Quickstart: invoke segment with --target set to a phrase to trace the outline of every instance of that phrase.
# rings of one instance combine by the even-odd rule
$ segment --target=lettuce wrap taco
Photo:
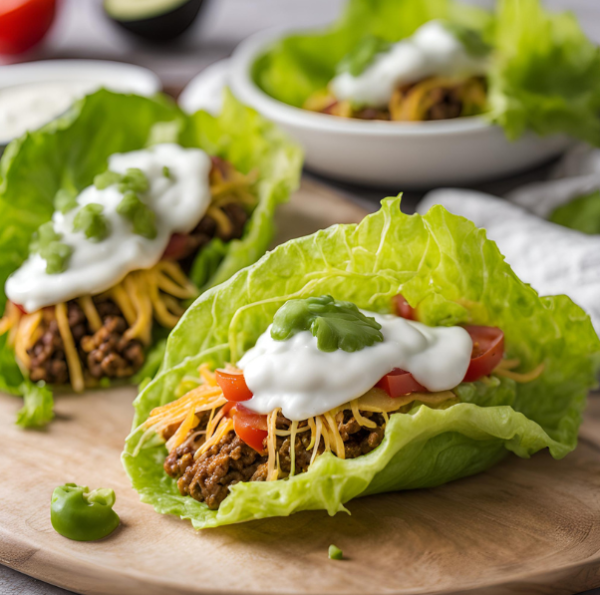
[[[196,529],[321,508],[334,515],[353,497],[381,492],[434,486],[487,469],[511,452],[525,458],[546,447],[558,459],[574,449],[587,392],[596,382],[600,353],[600,344],[587,315],[566,296],[542,297],[516,277],[493,242],[470,222],[437,206],[424,216],[400,213],[400,198],[384,199],[381,210],[356,225],[340,225],[284,244],[195,301],[169,336],[162,368],[136,399],[133,429],[121,458],[141,501],[152,504],[157,511],[190,519]]]
[[[17,421],[22,425],[44,425],[52,416],[51,386],[70,385],[76,392],[120,379],[141,378],[153,374],[162,354],[160,346],[189,303],[205,289],[230,277],[234,272],[258,260],[273,238],[273,216],[277,204],[285,201],[298,183],[302,159],[300,149],[268,122],[227,94],[222,114],[218,118],[201,111],[188,117],[163,96],[152,99],[102,90],[77,102],[64,116],[10,144],[0,162],[0,244],[2,251],[0,306],[0,390],[25,395],[25,405]]]
[[[573,14],[547,11],[540,0],[499,0],[493,12],[451,0],[350,0],[340,20],[327,28],[288,35],[274,44],[254,63],[252,75],[257,85],[270,96],[289,105],[339,117],[403,122],[447,119],[478,114],[503,127],[508,137],[513,140],[529,130],[541,135],[563,133],[600,145],[600,55],[595,45],[586,37]]]

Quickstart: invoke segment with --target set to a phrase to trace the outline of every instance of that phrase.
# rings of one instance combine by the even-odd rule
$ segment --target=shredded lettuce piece
[[[53,394],[49,387],[41,383],[33,383],[29,381],[24,381],[20,387],[20,391],[24,399],[24,406],[18,411],[17,415],[16,424],[25,428],[39,428],[44,426],[52,420],[54,416],[53,409]]]

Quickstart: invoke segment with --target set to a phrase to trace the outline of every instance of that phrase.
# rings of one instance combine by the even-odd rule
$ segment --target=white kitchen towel
[[[518,276],[543,295],[566,294],[590,315],[596,331],[600,333],[600,236],[587,235],[549,222],[505,200],[475,191],[455,189],[441,189],[428,193],[418,206],[418,212],[424,215],[432,206],[440,204],[452,213],[466,217],[475,223],[478,227],[485,228],[490,239],[494,240]]]

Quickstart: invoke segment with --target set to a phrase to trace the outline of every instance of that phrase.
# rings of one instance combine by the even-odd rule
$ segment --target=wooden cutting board
[[[20,405],[18,399],[0,394],[0,562],[39,579],[85,594],[171,595],[188,594],[398,594],[453,593],[570,594],[600,585],[600,398],[592,398],[577,451],[557,463],[545,451],[526,461],[512,456],[488,472],[434,489],[365,497],[347,504],[352,516],[340,514],[330,518],[325,512],[303,512],[288,518],[269,519],[196,533],[186,521],[156,514],[150,506],[140,503],[120,464],[120,452],[132,418],[133,387],[56,397],[57,419],[44,431],[23,431],[14,426],[14,415]],[[71,481],[92,487],[112,487],[117,495],[116,507],[123,524],[114,534],[99,542],[80,543],[67,540],[53,531],[48,510],[53,487]],[[307,233],[332,223],[358,221],[365,212],[314,183],[308,183],[280,213],[281,238]],[[342,548],[347,559],[333,562],[326,555],[331,543]]]

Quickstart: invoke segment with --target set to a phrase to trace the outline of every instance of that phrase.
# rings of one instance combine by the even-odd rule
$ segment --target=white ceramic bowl
[[[161,84],[159,78],[150,70],[137,66],[120,62],[71,59],[73,60],[54,60],[40,61],[4,66],[0,67],[1,72],[0,81],[0,91],[5,88],[36,83],[71,82],[89,83],[115,91],[150,96],[161,90]],[[0,148],[13,139],[5,137],[0,129]]]
[[[564,136],[539,137],[533,134],[526,134],[516,142],[508,142],[501,127],[491,125],[482,118],[473,117],[450,120],[418,123],[397,123],[354,120],[310,112],[290,106],[267,95],[253,81],[250,74],[253,63],[283,33],[268,31],[251,36],[237,47],[230,62],[229,84],[237,97],[280,125],[302,144],[306,153],[306,166],[315,172],[344,181],[379,186],[392,186],[400,188],[426,188],[450,184],[469,184],[506,175],[535,166],[561,153],[572,142]]]

